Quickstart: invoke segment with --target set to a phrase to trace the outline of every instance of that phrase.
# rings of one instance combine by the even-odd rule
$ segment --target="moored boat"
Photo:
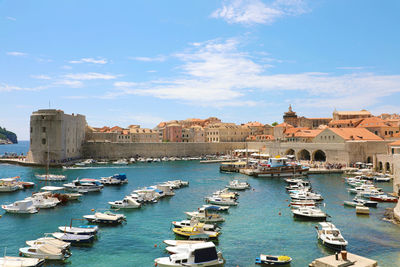
[[[27,214],[31,214],[36,213],[38,212],[37,208],[33,205],[33,201],[31,200],[20,200],[22,201],[17,201],[11,204],[7,205],[2,205],[2,207],[6,212],[10,213]]]
[[[321,222],[319,223],[320,229],[317,225],[316,227],[317,235],[318,240],[325,246],[334,250],[339,250],[337,251],[345,250],[348,243],[343,237],[341,234],[339,229],[335,227],[336,226],[329,222]]]
[[[62,250],[58,248],[52,246],[48,244],[43,244],[45,245],[41,245],[32,247],[28,247],[20,248],[19,250],[22,255],[26,257],[43,259],[48,260],[64,260],[70,257],[71,253],[67,250]]]
[[[389,196],[382,194],[383,195],[371,196],[368,198],[373,201],[384,202],[392,202],[396,203],[398,202],[398,198],[390,196]]]
[[[260,256],[256,258],[255,262],[256,264],[275,265],[284,265],[289,264],[292,260],[292,258],[288,256],[280,255],[281,256],[275,255],[270,255],[260,254]]]
[[[44,259],[31,258],[19,257],[3,256],[5,257],[0,257],[0,266],[5,267],[38,267],[43,265],[45,261]]]
[[[78,227],[64,226],[59,226],[58,228],[60,231],[61,232],[76,235],[96,235],[98,231],[98,227],[96,226],[82,226]]]
[[[292,209],[292,212],[295,218],[296,217],[311,220],[325,220],[327,216],[327,214],[320,209],[316,208],[308,207],[302,207],[298,209]]]
[[[94,240],[94,235],[82,234],[74,234],[57,232],[51,234],[58,239],[62,241],[67,242],[74,244],[83,244],[92,243]]]
[[[216,231],[212,231],[206,230],[204,228],[204,224],[202,223],[198,223],[193,226],[178,228],[174,228],[172,229],[175,234],[185,237],[195,237],[199,235],[204,235],[208,237],[209,239],[216,238],[220,235],[220,232]]]
[[[141,204],[131,197],[130,196],[126,196],[123,200],[114,201],[112,202],[108,202],[108,203],[112,208],[125,209],[133,209],[140,208],[141,206]]]
[[[163,257],[155,259],[155,264],[159,267],[164,267],[187,266],[194,267],[199,266],[206,267],[210,266],[217,267],[224,266],[225,261],[223,258],[221,253],[216,250],[214,243],[210,242],[204,242],[206,243],[192,244],[188,250],[181,253],[174,254],[169,257]]]
[[[126,216],[122,214],[116,214],[109,212],[111,211],[107,211],[103,213],[99,212],[97,212],[93,215],[87,215],[83,216],[84,218],[90,222],[94,223],[107,224],[119,224],[126,220]]]

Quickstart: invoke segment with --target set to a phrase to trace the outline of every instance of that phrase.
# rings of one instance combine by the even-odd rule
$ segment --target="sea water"
[[[78,178],[98,178],[124,172],[130,181],[127,185],[105,187],[102,192],[85,194],[81,200],[51,209],[41,209],[38,214],[28,215],[3,214],[0,220],[0,252],[6,249],[7,255],[18,255],[18,249],[26,246],[25,241],[39,238],[45,233],[58,232],[58,226],[69,225],[72,219],[82,219],[82,215],[93,214],[92,209],[100,210],[109,208],[107,202],[121,199],[135,189],[174,179],[189,180],[190,186],[175,191],[176,195],[162,199],[158,203],[145,205],[140,209],[128,211],[118,210],[126,215],[128,223],[118,226],[101,226],[97,241],[91,246],[71,247],[72,256],[65,263],[51,262],[46,266],[154,266],[154,258],[168,256],[162,240],[175,238],[171,228],[171,221],[185,219],[184,211],[193,211],[205,204],[203,198],[224,187],[234,178],[251,183],[252,189],[240,192],[239,206],[230,208],[229,212],[223,215],[226,220],[222,225],[222,233],[217,244],[227,262],[225,266],[255,266],[254,261],[260,253],[280,255],[287,255],[293,258],[292,267],[305,267],[316,258],[333,253],[317,242],[315,227],[316,222],[299,221],[294,219],[289,207],[289,197],[285,189],[286,183],[281,179],[255,178],[237,174],[219,173],[219,164],[201,164],[197,161],[177,161],[156,163],[138,163],[127,166],[114,166],[110,165],[91,168],[67,169],[51,169],[52,173],[66,174],[68,181]],[[385,208],[395,206],[391,203],[380,203],[376,209],[372,208],[369,216],[356,215],[354,208],[343,207],[343,201],[353,198],[347,191],[341,175],[309,175],[314,190],[324,195],[325,211],[331,216],[330,220],[338,227],[349,244],[347,251],[377,260],[380,266],[400,266],[400,227],[382,220]],[[10,203],[28,196],[46,184],[35,180],[34,175],[38,173],[44,173],[44,169],[3,164],[0,167],[0,177],[20,176],[23,180],[36,182],[38,186],[33,189],[23,190],[11,193],[0,193],[0,204]],[[386,191],[391,191],[391,183],[378,183]],[[85,221],[73,220],[73,225],[83,225]],[[51,185],[62,185],[62,183],[51,183]]]

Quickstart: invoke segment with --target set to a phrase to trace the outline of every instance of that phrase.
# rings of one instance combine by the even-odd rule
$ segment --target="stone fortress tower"
[[[27,161],[43,165],[47,164],[48,152],[50,164],[58,164],[71,159],[80,158],[82,153],[82,145],[85,139],[86,121],[85,116],[79,114],[73,115],[64,114],[63,110],[47,109],[42,109],[32,113],[30,120],[30,148],[27,157]]]

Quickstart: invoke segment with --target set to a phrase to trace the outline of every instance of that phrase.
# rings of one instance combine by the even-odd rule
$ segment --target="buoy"
[[[288,207],[292,206],[290,205],[289,203]]]
[[[288,202],[288,199],[286,199],[286,202]]]
[[[158,266],[157,262],[156,264],[155,262],[154,266]]]
[[[22,256],[22,252],[21,253],[20,251],[19,256]]]
[[[157,244],[155,244],[154,247],[157,247]]]
[[[95,209],[91,209],[92,212],[96,210]]]

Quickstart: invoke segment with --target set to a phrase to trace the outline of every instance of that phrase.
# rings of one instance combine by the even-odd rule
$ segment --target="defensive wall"
[[[116,143],[94,142],[87,142],[83,144],[83,158],[106,159],[114,159],[127,158],[136,156],[147,157],[162,157],[166,156],[168,157],[175,156],[179,157],[188,156],[198,156],[210,154],[229,154],[236,149],[246,149],[246,142],[233,142],[211,143],[133,143]],[[258,149],[265,147],[265,143],[257,143],[247,143],[247,147],[250,149]]]

